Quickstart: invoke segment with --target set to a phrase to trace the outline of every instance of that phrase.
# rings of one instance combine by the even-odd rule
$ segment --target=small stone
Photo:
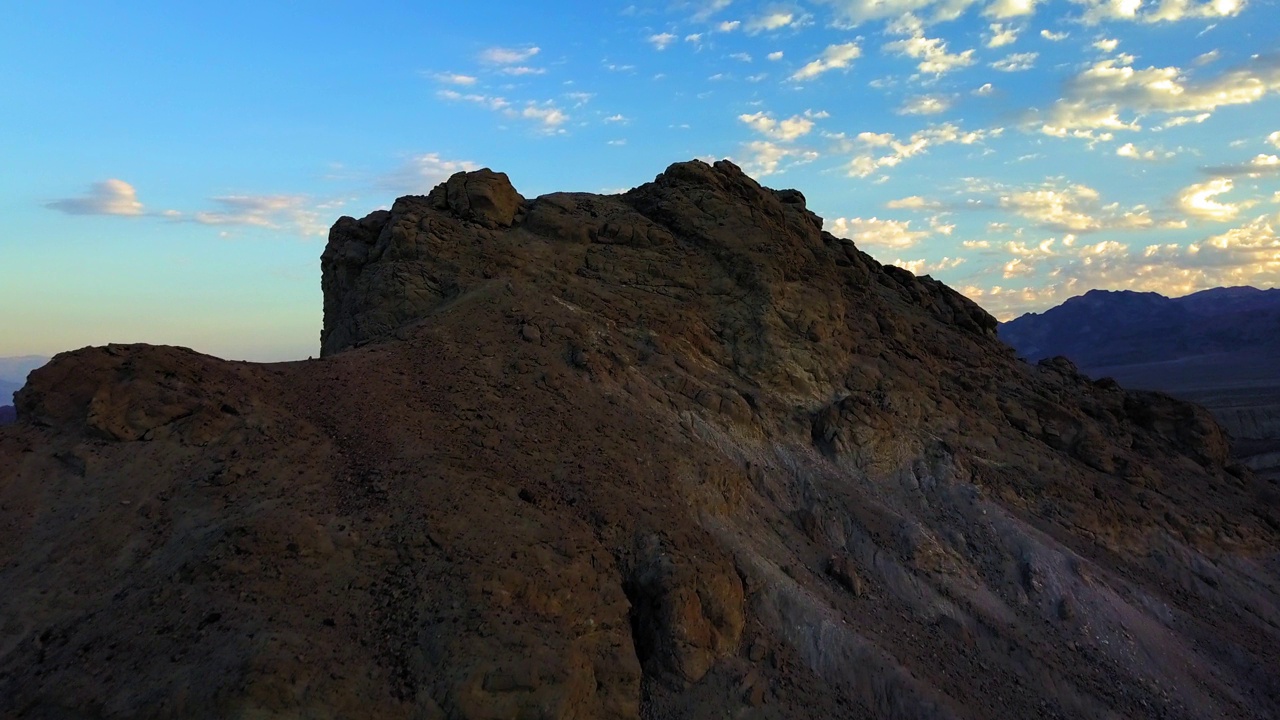
[[[524,340],[528,342],[539,342],[541,338],[540,330],[535,325],[525,324],[521,330],[521,335]]]

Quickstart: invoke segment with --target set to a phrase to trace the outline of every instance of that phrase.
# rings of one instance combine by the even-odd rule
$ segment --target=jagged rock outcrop
[[[0,713],[22,717],[114,716],[207,717],[611,718],[1265,717],[1280,713],[1280,525],[1277,487],[1228,462],[1226,436],[1204,411],[1168,397],[1089,380],[1064,360],[1027,365],[995,338],[993,318],[939,282],[883,265],[823,230],[798,191],[763,189],[730,162],[675,164],[652,182],[615,197],[565,192],[524,200],[499,172],[460,173],[425,197],[402,197],[388,210],[336,222],[322,260],[325,305],[322,360],[268,365],[230,363],[176,348],[113,346],[64,354],[34,374],[18,398],[19,423],[0,434]]]

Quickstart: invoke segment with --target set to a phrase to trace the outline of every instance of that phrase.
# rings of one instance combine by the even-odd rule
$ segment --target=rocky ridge
[[[0,431],[0,585],[17,590],[0,595],[0,713],[24,717],[760,717],[1266,717],[1280,713],[1280,598],[1280,492],[1230,460],[1226,436],[1204,410],[1163,395],[1089,380],[1063,359],[1027,365],[996,338],[993,318],[943,284],[882,264],[825,231],[798,191],[764,189],[731,164],[693,161],[619,196],[560,193],[525,200],[500,172],[459,173],[430,193],[334,226],[322,259],[322,361],[260,365],[226,362],[178,348],[111,346],[59,355],[18,393],[19,424]]]

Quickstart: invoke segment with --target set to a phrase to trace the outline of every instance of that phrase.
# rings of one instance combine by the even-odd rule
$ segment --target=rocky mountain
[[[14,407],[10,405],[3,406],[0,406],[0,425],[7,425],[16,422],[16,412]]]
[[[1082,371],[1094,377],[1111,376],[1125,386],[1164,391],[1208,407],[1234,437],[1236,454],[1255,469],[1280,475],[1280,349],[1280,289],[1262,290],[1250,287],[1215,288],[1175,299],[1152,293],[1093,291],[1039,314],[1030,313],[1000,326],[999,336],[1032,361],[1061,354],[1079,365]]]
[[[333,226],[321,263],[325,305],[321,360],[264,365],[223,361],[180,348],[115,345],[63,354],[35,373],[18,397],[19,422],[0,431],[0,716],[23,717],[736,718],[1276,717],[1280,708],[1280,491],[1229,459],[1226,436],[1205,411],[1165,395],[1089,381],[1064,360],[1028,365],[997,339],[991,316],[941,283],[881,264],[825,231],[798,191],[764,189],[731,164],[692,161],[620,196],[559,193],[526,200],[500,172],[459,173],[430,193]]]

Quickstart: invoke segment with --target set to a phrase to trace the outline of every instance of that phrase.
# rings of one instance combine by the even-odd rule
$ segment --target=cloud
[[[903,39],[890,42],[883,46],[884,50],[919,60],[917,67],[921,73],[939,75],[974,64],[974,49],[969,49],[957,54],[947,52],[947,42],[939,38],[929,38],[925,36],[923,26],[916,17],[908,15],[891,25],[890,32],[909,36]]]
[[[968,145],[977,143],[989,136],[999,134],[1000,130],[963,131],[953,123],[944,123],[915,132],[904,141],[891,133],[861,132],[851,140],[843,139],[846,149],[856,153],[848,165],[847,174],[852,177],[867,177],[886,168],[894,167],[907,159],[927,152],[928,148],[939,145],[952,144]]]
[[[1101,60],[1067,81],[1061,97],[1045,111],[1034,110],[1027,114],[1027,125],[1040,127],[1046,134],[1062,136],[1070,129],[1140,130],[1138,117],[1155,113],[1174,114],[1212,112],[1219,107],[1253,103],[1280,89],[1280,55],[1256,56],[1238,68],[1201,82],[1189,81],[1177,67],[1152,67],[1137,69],[1125,63],[1123,58]],[[1133,115],[1131,120],[1122,119],[1121,113]]]
[[[814,126],[813,117],[826,117],[826,113],[817,113],[807,112],[803,115],[797,115],[780,121],[773,118],[763,111],[758,113],[738,115],[738,119],[756,131],[773,139],[783,141],[792,141],[809,133]]]
[[[1036,187],[1025,189],[1002,190],[997,193],[999,206],[1035,223],[1040,227],[1075,233],[1086,233],[1104,230],[1131,230],[1179,226],[1176,222],[1158,220],[1152,217],[1148,208],[1140,204],[1129,209],[1121,208],[1118,203],[1102,204],[1099,192],[1083,184],[1071,184],[1059,187],[1049,182]]]
[[[938,201],[929,199],[919,196],[909,196],[903,198],[892,200],[886,203],[886,208],[892,209],[926,210],[942,208],[942,203]]]
[[[820,4],[832,6],[836,17],[836,25],[848,28],[856,27],[868,21],[897,19],[909,13],[927,14],[930,21],[941,21],[954,20],[964,13],[969,6],[975,4],[976,0],[817,0]],[[1011,7],[1026,2],[1034,3],[1034,0],[998,0],[997,4],[1004,4]],[[1006,17],[1012,15],[997,15],[997,17]]]
[[[830,70],[847,68],[854,60],[861,56],[862,52],[860,47],[855,43],[851,42],[837,45],[829,45],[818,58],[808,63],[798,70],[791,76],[792,80],[805,80],[813,78]]]
[[[970,92],[972,94],[978,96],[986,96],[991,95],[994,91],[994,86],[990,83],[986,83]]]
[[[695,12],[692,18],[695,22],[704,22],[710,19],[714,15],[728,7],[732,4],[732,0],[708,0]]]
[[[1072,2],[1083,7],[1084,11],[1080,19],[1086,24],[1091,25],[1106,21],[1130,21],[1148,23],[1174,22],[1186,19],[1208,19],[1235,16],[1245,7],[1245,0],[1209,0],[1201,2],[1190,0],[1159,0],[1148,5],[1145,13],[1143,0],[1072,0]]]
[[[986,41],[986,47],[991,48],[996,48],[1011,44],[1016,42],[1020,29],[1014,26],[1001,23],[991,23],[989,26],[989,35]]]
[[[729,55],[729,59],[734,59],[743,62],[749,63],[753,61],[752,55],[744,52],[739,52],[737,53],[733,53]]]
[[[523,63],[539,53],[541,48],[534,46],[522,48],[513,48],[495,47],[484,50],[480,56],[480,60],[486,64],[505,65]]]
[[[771,61],[776,61],[781,60],[784,56],[783,51],[775,51],[771,52],[767,55],[767,59]]]
[[[794,159],[793,165],[807,163],[817,159],[819,154],[811,150],[800,149],[782,145],[769,141],[754,141],[746,143],[743,147],[747,154],[742,164],[747,173],[756,177],[762,177],[779,172],[779,167],[783,160],[790,158]]]
[[[1237,216],[1241,208],[1235,204],[1220,202],[1214,198],[1232,191],[1235,183],[1229,178],[1218,177],[1203,183],[1190,185],[1179,192],[1176,202],[1179,209],[1192,218],[1214,221],[1229,221]]]
[[[1195,66],[1204,66],[1212,63],[1216,61],[1220,58],[1221,54],[1219,50],[1215,49],[1198,55],[1192,62]]]
[[[231,195],[212,198],[218,209],[195,212],[189,218],[170,213],[174,220],[188,220],[200,224],[214,226],[247,226],[278,230],[287,230],[308,236],[325,236],[328,231],[328,215],[343,202],[315,204],[304,195]]]
[[[804,20],[803,16],[799,16],[793,11],[775,10],[753,18],[746,23],[745,29],[750,34],[772,31],[799,24]]]
[[[653,45],[659,51],[664,50],[670,45],[677,40],[677,36],[670,33],[651,34],[646,40]]]
[[[1135,160],[1150,161],[1156,161],[1171,158],[1175,156],[1175,152],[1154,150],[1154,149],[1142,151],[1132,143],[1127,143],[1116,148],[1116,155],[1122,157]]]
[[[484,106],[492,110],[503,110],[510,107],[510,102],[499,96],[493,96],[475,93],[467,94],[460,93],[455,90],[445,90],[437,91],[437,96],[445,100],[454,101],[468,102]]]
[[[475,84],[478,81],[476,77],[463,74],[453,73],[435,73],[432,77],[439,82],[449,84],[467,86]]]
[[[1203,172],[1217,176],[1237,176],[1260,177],[1267,175],[1280,174],[1280,155],[1258,154],[1246,163],[1231,165],[1223,165],[1201,168]]]
[[[1276,131],[1271,133],[1267,136],[1267,142],[1276,147],[1280,149],[1280,131]]]
[[[1108,39],[1101,39],[1095,42],[1091,45],[1096,49],[1108,53],[1115,51],[1119,43],[1118,39],[1110,38]]]
[[[926,274],[954,269],[965,262],[964,258],[944,257],[934,263],[924,259],[908,260],[896,259],[888,264],[903,268],[918,276]]]
[[[143,204],[137,200],[136,191],[130,184],[122,180],[112,178],[92,184],[87,195],[55,200],[44,205],[48,208],[72,215],[92,215],[137,216],[143,214]]]
[[[379,182],[380,186],[397,194],[423,194],[457,172],[467,172],[479,169],[479,165],[469,160],[454,160],[442,158],[437,152],[415,155],[404,163],[398,169],[384,177]]]
[[[440,90],[436,94],[445,100],[474,103],[500,113],[509,118],[529,120],[535,122],[543,133],[552,134],[563,132],[562,126],[570,119],[566,113],[550,101],[539,103],[528,101],[523,108],[514,107],[513,103],[502,97],[479,94],[464,94],[451,90]]]
[[[535,75],[545,74],[546,70],[543,68],[539,68],[527,66],[512,66],[503,67],[500,71],[505,74],[514,76]]]
[[[990,63],[990,67],[1002,72],[1016,72],[1025,71],[1033,68],[1035,62],[1039,55],[1037,52],[1028,52],[1011,54],[999,60]]]
[[[1045,39],[1052,42],[1058,42],[1066,39],[1069,37],[1069,33],[1065,31],[1055,32],[1045,29],[1040,30],[1040,36]]]
[[[982,13],[987,16],[998,18],[1008,18],[1034,14],[1037,0],[994,0]]]
[[[832,222],[828,231],[833,235],[850,239],[857,245],[868,246],[878,246],[901,249],[913,246],[931,234],[926,230],[911,230],[910,225],[911,221],[882,220],[875,217],[865,218],[838,218]]]
[[[519,112],[520,117],[533,121],[541,125],[544,132],[556,132],[569,118],[562,110],[549,103],[538,105],[530,103]]]
[[[935,114],[943,112],[950,108],[951,102],[948,97],[936,95],[925,95],[909,98],[896,112],[901,115],[920,115]]]
[[[740,21],[735,20],[733,21],[723,21],[716,26],[717,31],[724,33],[732,32],[738,29],[741,25]]]
[[[604,118],[604,122],[609,123],[625,123],[628,119],[623,115],[619,113]]]

